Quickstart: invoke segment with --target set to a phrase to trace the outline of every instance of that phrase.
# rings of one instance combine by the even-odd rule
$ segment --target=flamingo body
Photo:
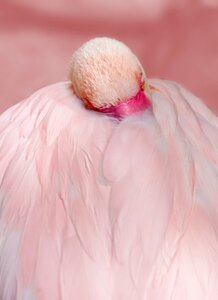
[[[151,108],[129,116],[120,121],[100,113],[87,110],[73,92],[69,82],[58,83],[41,89],[26,100],[14,106],[1,115],[0,120],[0,300],[155,300],[216,299],[218,294],[218,150],[217,117],[196,97],[174,82],[154,79],[147,82],[152,87],[150,96]]]

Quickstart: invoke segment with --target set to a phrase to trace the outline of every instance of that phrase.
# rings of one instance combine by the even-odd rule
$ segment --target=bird
[[[107,37],[98,37],[88,41],[75,51],[69,63],[69,80],[53,84],[42,88],[26,99],[5,111],[0,117],[0,300],[183,300],[187,299],[214,300],[218,294],[218,118],[199,98],[177,83],[166,79],[149,79],[136,55],[123,42]]]

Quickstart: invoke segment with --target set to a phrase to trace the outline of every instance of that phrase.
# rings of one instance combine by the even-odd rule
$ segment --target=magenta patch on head
[[[107,114],[116,118],[121,119],[137,112],[145,110],[151,106],[151,104],[149,100],[141,89],[135,96],[131,98],[116,105],[108,107],[96,108],[92,108],[96,111]]]

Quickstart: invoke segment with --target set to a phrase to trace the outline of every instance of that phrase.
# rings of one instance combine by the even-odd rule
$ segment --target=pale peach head
[[[113,113],[115,114],[128,115],[149,106],[148,96],[149,92],[146,83],[146,75],[139,61],[129,48],[121,42],[110,38],[103,37],[93,39],[87,42],[78,49],[73,55],[70,64],[70,71],[69,75],[74,90],[77,96],[85,103],[86,107],[99,111],[107,113],[113,112],[116,107],[120,112]]]

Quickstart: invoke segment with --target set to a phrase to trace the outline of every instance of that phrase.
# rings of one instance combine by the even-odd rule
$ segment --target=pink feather
[[[55,84],[40,90],[24,101],[7,110],[0,118],[0,300],[145,300],[216,299],[218,294],[218,150],[217,117],[194,96],[176,83],[160,80],[150,80],[149,84],[155,87],[152,93],[152,109],[129,117],[120,122],[102,114],[86,110],[72,91],[68,82]]]

